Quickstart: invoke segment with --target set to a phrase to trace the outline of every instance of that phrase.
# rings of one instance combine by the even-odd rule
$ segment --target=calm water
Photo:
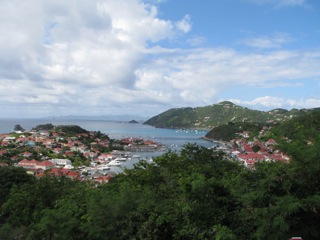
[[[38,125],[42,124],[51,123],[54,125],[78,125],[86,130],[95,131],[100,131],[112,138],[118,139],[128,137],[139,137],[156,141],[172,147],[181,146],[187,143],[194,143],[206,147],[212,146],[212,142],[201,139],[208,131],[185,130],[165,129],[156,128],[148,125],[127,123],[125,122],[114,122],[102,120],[85,120],[69,119],[65,120],[57,119],[0,119],[0,133],[8,133],[13,131],[15,125],[20,124],[25,129],[29,130]]]
[[[139,137],[152,140],[166,145],[169,150],[178,151],[184,145],[188,143],[195,143],[204,147],[210,147],[214,144],[201,138],[205,136],[207,131],[165,129],[157,128],[148,125],[138,124],[132,124],[124,122],[115,122],[100,120],[85,120],[69,119],[65,120],[51,119],[0,119],[0,133],[9,133],[13,131],[15,125],[20,124],[24,129],[29,130],[38,125],[43,124],[51,123],[54,125],[77,125],[89,131],[100,131],[105,134],[107,134],[110,138],[119,139],[127,137]],[[165,152],[138,152],[137,154],[141,156],[139,159],[137,158],[124,162],[121,167],[112,167],[111,170],[115,172],[122,172],[122,168],[132,168],[134,164],[142,159],[149,160],[154,157],[162,155]]]

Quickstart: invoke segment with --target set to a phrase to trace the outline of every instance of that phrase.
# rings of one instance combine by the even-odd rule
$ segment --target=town
[[[225,146],[230,146],[228,147],[221,148],[226,154],[229,158],[239,162],[247,168],[255,170],[255,163],[260,162],[271,162],[280,161],[285,163],[289,163],[290,157],[286,154],[276,148],[277,142],[271,138],[264,142],[259,140],[256,138],[252,141],[248,141],[249,137],[249,132],[243,132],[236,134],[240,137],[232,139],[229,144],[225,144]],[[263,130],[259,133],[261,136],[264,132]]]
[[[163,151],[166,149],[163,145],[150,140],[139,138],[110,139],[108,136],[100,132],[88,131],[81,129],[81,133],[71,134],[60,129],[59,131],[51,130],[33,130],[27,131],[16,131],[12,133],[0,134],[0,166],[14,166],[24,168],[28,174],[31,174],[39,178],[47,174],[58,177],[63,176],[80,181],[87,180],[93,181],[99,183],[107,183],[111,177],[115,176],[118,172],[113,170],[121,166],[124,162],[139,158],[140,154],[132,154],[136,152],[144,152]],[[62,129],[69,129],[65,125]]]
[[[16,131],[12,133],[0,134],[0,166],[13,166],[25,168],[28,173],[40,178],[46,174],[54,176],[65,176],[72,179],[81,180],[90,180],[99,183],[107,183],[111,177],[115,176],[118,172],[113,170],[116,167],[120,167],[123,163],[140,157],[140,155],[132,153],[142,152],[165,151],[167,147],[153,141],[140,138],[124,138],[119,140],[111,139],[106,135],[100,132],[88,131],[81,129],[80,133],[72,134],[68,133],[68,125],[58,131],[52,130],[44,130]],[[217,151],[223,151],[227,158],[238,162],[248,169],[255,169],[255,162],[261,162],[280,161],[288,163],[290,159],[288,155],[276,149],[276,140],[270,139],[264,142],[259,140],[267,130],[265,126],[260,132],[258,137],[253,140],[249,140],[249,132],[246,131],[237,133],[235,138],[228,142],[221,143],[218,148],[216,145],[213,149]],[[67,129],[66,133],[62,129]]]

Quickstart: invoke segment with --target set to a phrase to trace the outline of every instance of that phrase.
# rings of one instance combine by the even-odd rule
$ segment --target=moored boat
[[[121,162],[117,160],[113,160],[109,162],[108,165],[109,166],[120,166],[121,164]]]

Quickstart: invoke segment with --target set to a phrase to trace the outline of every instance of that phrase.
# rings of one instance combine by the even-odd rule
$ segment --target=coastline
[[[218,147],[227,148],[225,149],[229,148],[228,145],[230,145],[230,142],[219,140],[214,139],[210,138],[204,136],[203,138],[202,136],[202,139],[213,143],[213,145],[216,145],[214,146]]]

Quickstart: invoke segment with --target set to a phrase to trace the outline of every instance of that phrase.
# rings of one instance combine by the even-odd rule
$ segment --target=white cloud
[[[277,33],[271,36],[263,36],[255,38],[246,39],[242,40],[242,43],[248,46],[252,47],[265,49],[272,48],[279,48],[286,44],[291,42],[295,40],[288,34],[284,33]]]
[[[198,49],[194,50],[175,52],[149,62],[143,67],[136,72],[136,88],[145,92],[152,91],[155,93],[171,93],[163,96],[163,101],[172,103],[196,106],[208,104],[212,103],[219,93],[229,88],[234,88],[237,86],[248,86],[262,88],[272,88],[280,86],[300,86],[295,80],[304,79],[313,79],[320,75],[320,70],[316,67],[320,64],[319,52],[306,52],[276,51],[268,53],[254,54],[241,53],[230,49]]]
[[[314,98],[310,98],[297,100],[293,99],[288,99],[276,97],[268,96],[263,96],[265,97],[261,97],[251,100],[252,101],[247,101],[236,99],[229,99],[229,101],[231,101],[236,104],[244,106],[247,106],[251,108],[268,109],[268,110],[278,108],[284,108],[289,109],[296,108],[300,109],[305,108],[318,108],[320,105],[320,99]]]
[[[193,46],[197,47],[202,45],[206,42],[206,38],[202,36],[196,36],[189,38],[187,41],[187,43],[191,45],[192,46]]]
[[[189,15],[185,15],[183,19],[177,22],[176,25],[177,29],[181,30],[183,33],[187,33],[191,30],[192,26],[191,21],[191,17]]]
[[[199,106],[213,103],[221,91],[236,86],[273,86],[277,84],[290,85],[292,80],[320,78],[320,50],[306,52],[292,51],[279,51],[251,54],[238,52],[229,48],[201,48],[188,50],[167,48],[161,45],[161,41],[178,37],[182,34],[190,32],[192,26],[190,17],[187,15],[178,22],[162,19],[158,15],[158,7],[152,1],[144,2],[140,0],[97,0],[77,1],[49,0],[45,1],[37,0],[24,1],[13,0],[9,1],[0,1],[0,7],[3,11],[0,17],[0,66],[0,103],[1,109],[20,109],[12,114],[20,116],[87,114],[104,114],[131,113],[144,115],[158,113],[172,106]],[[204,39],[196,38],[193,43],[200,44]],[[283,45],[286,39],[282,40],[278,37],[278,44]]]

